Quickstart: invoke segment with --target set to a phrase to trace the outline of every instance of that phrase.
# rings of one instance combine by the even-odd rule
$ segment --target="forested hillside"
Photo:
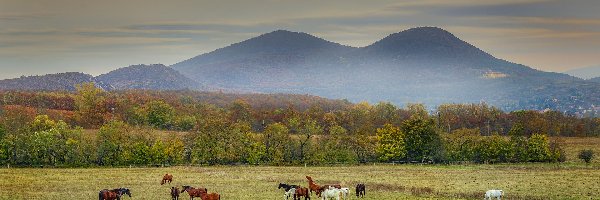
[[[435,112],[428,112],[422,104],[416,104],[400,107],[384,102],[375,104],[363,103],[353,104],[346,101],[324,99],[319,97],[303,95],[267,95],[255,94],[241,95],[186,91],[131,91],[107,92],[88,84],[77,86],[77,92],[0,92],[2,103],[0,114],[0,164],[23,165],[56,165],[60,166],[178,164],[230,164],[237,163],[283,165],[307,163],[318,164],[333,162],[349,163],[383,161],[448,162],[552,162],[565,160],[558,142],[550,140],[548,136],[600,136],[600,120],[593,118],[577,118],[557,112],[520,111],[508,112],[483,104],[446,104],[439,106]]]

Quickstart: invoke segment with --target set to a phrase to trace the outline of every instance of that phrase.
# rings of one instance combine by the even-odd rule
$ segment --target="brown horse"
[[[310,176],[306,176],[306,177],[308,181],[310,194],[311,193],[314,191],[316,192],[319,197],[320,197],[320,192],[319,192],[321,187],[315,183],[314,182]]]
[[[161,185],[162,185],[168,182],[170,184],[172,182],[173,176],[167,173],[167,174],[164,175],[161,181]]]
[[[120,200],[122,195],[127,194],[130,198],[131,196],[131,194],[129,189],[125,188],[119,188],[111,190],[105,189],[104,189],[99,192],[99,200]]]
[[[180,191],[179,190],[177,187],[171,187],[171,192],[172,200],[178,200],[179,198]]]
[[[197,189],[193,187],[189,186],[183,186],[182,189],[181,193],[186,192],[189,194],[191,200],[193,200],[194,197],[199,197],[203,200],[202,195],[206,195],[207,193],[207,189],[205,188]]]
[[[308,188],[302,187],[297,187],[294,196],[294,200],[298,200],[302,199],[299,197],[304,197],[305,200],[311,199],[310,198],[310,193]]]
[[[220,195],[216,193],[211,193],[209,194],[203,193],[201,197],[202,200],[220,200]]]
[[[310,176],[306,176],[306,177],[308,181],[309,187],[311,194],[314,190],[318,197],[321,197],[321,192],[328,188],[331,186],[336,188],[341,189],[341,185],[337,184],[332,185],[328,185],[320,186],[315,183],[314,182]]]

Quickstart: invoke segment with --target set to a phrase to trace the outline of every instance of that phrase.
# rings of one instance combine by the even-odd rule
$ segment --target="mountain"
[[[198,83],[184,76],[177,71],[161,64],[155,64],[153,65],[134,65],[127,67],[121,68],[99,76],[95,78],[100,81],[111,85],[115,90],[137,89],[160,90],[172,90],[193,89],[197,89],[200,87]]]
[[[39,76],[23,76],[19,78],[0,80],[0,90],[24,90],[47,91],[75,91],[75,85],[88,82],[93,82],[98,87],[105,89],[111,89],[111,86],[96,80],[92,75],[76,72],[69,72],[65,73],[51,74]]]
[[[600,77],[596,77],[594,78],[588,79],[588,81],[600,83]]]
[[[172,67],[189,77],[205,85],[239,91],[273,93],[287,93],[312,94],[330,98],[342,98],[354,101],[390,101],[400,105],[411,102],[420,102],[432,106],[444,103],[476,103],[484,101],[507,110],[530,109],[543,109],[572,110],[576,108],[589,106],[593,102],[600,104],[600,85],[563,74],[539,71],[526,66],[499,59],[458,38],[446,30],[434,27],[419,27],[392,34],[368,46],[359,48],[345,46],[303,33],[280,30],[265,34],[174,64]]]
[[[565,72],[564,73],[577,77],[584,79],[588,79],[596,77],[600,77],[600,65],[596,66],[592,66],[575,69],[570,70]]]

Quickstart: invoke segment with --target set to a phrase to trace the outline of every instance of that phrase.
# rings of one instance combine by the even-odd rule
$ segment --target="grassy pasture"
[[[525,164],[471,165],[373,165],[317,167],[221,166],[205,167],[188,167],[184,166],[164,168],[90,168],[76,169],[0,168],[0,199],[96,199],[100,189],[107,188],[127,187],[132,189],[133,199],[169,199],[169,186],[158,184],[164,173],[174,174],[174,186],[188,185],[208,187],[209,191],[221,193],[223,199],[281,199],[283,192],[277,189],[277,183],[282,182],[307,186],[305,175],[311,175],[319,184],[338,183],[352,188],[357,182],[364,182],[367,186],[367,199],[482,199],[485,190],[495,188],[506,190],[507,199],[600,199],[600,142],[600,138],[559,138],[567,154],[567,162],[560,164],[545,164],[541,163]],[[581,149],[593,149],[596,153],[596,158],[592,164],[586,165],[576,157]]]
[[[597,199],[600,192],[600,165],[566,164],[553,164],[468,165],[379,165],[316,167],[264,167],[242,166],[145,168],[36,169],[24,169],[20,168],[0,169],[0,199],[96,199],[99,190],[105,188],[128,187],[132,190],[133,199],[169,199],[169,185],[159,185],[163,174],[168,172],[174,175],[173,185],[187,185],[207,187],[209,191],[221,193],[223,199],[281,199],[283,193],[276,188],[279,182],[307,185],[304,175],[311,175],[319,184],[332,183],[340,183],[346,186],[352,186],[359,182],[364,182],[367,186],[367,199],[482,199],[485,189],[499,188],[505,190],[508,199]]]

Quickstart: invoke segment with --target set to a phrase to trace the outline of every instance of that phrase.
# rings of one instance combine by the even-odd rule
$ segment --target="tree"
[[[378,141],[376,149],[376,153],[378,154],[378,159],[381,161],[392,161],[399,160],[405,157],[407,152],[404,142],[404,135],[399,128],[394,126],[390,124],[385,124],[384,127],[377,129],[377,135]]]
[[[534,162],[546,162],[551,160],[551,154],[549,142],[547,136],[543,134],[533,134],[529,139],[528,141],[527,148],[528,157],[529,161]]]
[[[76,85],[76,94],[74,97],[75,105],[77,109],[76,114],[76,118],[78,122],[82,125],[86,127],[96,127],[104,123],[104,115],[106,112],[106,108],[104,107],[105,97],[105,93],[102,89],[98,88],[92,83],[83,83]]]
[[[128,141],[129,127],[128,125],[121,121],[111,121],[101,127],[98,133],[97,164],[100,165],[110,165],[114,166],[123,164],[127,161],[125,144],[124,143]]]
[[[583,150],[578,154],[578,158],[585,162],[589,164],[593,159],[595,156],[593,150],[589,149],[585,150]]]
[[[263,142],[265,146],[265,151],[266,161],[272,164],[280,165],[284,163],[285,157],[284,158],[286,147],[286,143],[290,141],[289,134],[289,129],[284,125],[280,123],[275,123],[267,126],[263,134],[264,134]]]
[[[407,155],[408,160],[415,161],[421,161],[430,160],[434,158],[434,156],[442,150],[441,139],[439,134],[435,129],[435,125],[432,119],[422,118],[421,115],[413,115],[410,119],[404,122],[401,127],[401,130],[404,134],[404,142],[406,147]]]
[[[163,129],[171,129],[174,121],[175,112],[172,106],[168,104],[163,101],[157,100],[159,101],[153,101],[149,102],[146,106],[147,113],[147,117],[149,124],[155,127]]]

